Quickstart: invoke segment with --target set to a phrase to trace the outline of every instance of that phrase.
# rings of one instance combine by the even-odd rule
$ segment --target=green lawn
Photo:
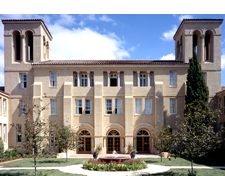
[[[24,175],[29,176],[33,176],[35,175],[35,171],[33,170],[1,170],[0,172],[0,176],[26,176]],[[42,173],[42,175],[47,174],[49,175],[47,176],[65,176],[63,175],[68,176],[83,176],[85,175],[75,174],[71,174],[62,172],[58,170],[38,170],[37,174],[39,175],[41,171]]]
[[[83,164],[83,161],[87,161],[89,159],[84,159],[80,158],[72,159],[73,158],[68,159],[68,162],[66,162],[66,159],[56,158],[49,158],[47,159],[37,159],[37,167],[50,167],[65,166],[79,164]],[[0,164],[1,166],[6,167],[34,167],[34,159],[22,159],[24,160],[20,160],[8,163],[2,164]]]
[[[171,158],[171,160],[170,162],[168,158],[163,158],[161,163],[161,158],[145,158],[147,159],[142,159],[148,164],[152,164],[168,166],[191,166],[191,161],[183,158]],[[210,158],[195,158],[194,161],[193,165],[196,166],[224,166],[225,164],[225,160],[214,159]]]
[[[193,170],[197,171],[197,176],[224,176],[225,174],[225,170],[219,169],[195,169]],[[188,169],[172,169],[167,172],[156,174],[151,174],[153,176],[187,176],[188,174]],[[147,175],[142,175],[145,176],[150,176],[150,174],[146,174]]]

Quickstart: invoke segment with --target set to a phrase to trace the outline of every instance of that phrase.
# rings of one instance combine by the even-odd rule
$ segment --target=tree
[[[56,136],[58,143],[58,147],[61,149],[65,149],[66,155],[66,163],[68,160],[67,154],[68,150],[73,150],[77,148],[81,147],[81,145],[80,143],[82,139],[78,136],[77,132],[76,132],[72,129],[67,126],[63,125],[59,125],[61,126],[57,126],[56,135]]]
[[[162,160],[162,152],[170,152],[172,148],[173,139],[172,138],[172,128],[169,126],[167,126],[167,127],[163,125],[163,127],[161,124],[161,127],[157,128],[156,134],[154,142],[154,146],[156,150],[158,150],[161,154],[161,162]]]
[[[43,107],[39,106],[35,104],[31,106],[27,105],[23,105],[25,106],[19,108],[23,108],[23,112],[25,115],[25,130],[24,134],[22,138],[22,147],[25,151],[31,153],[31,151],[34,155],[34,159],[35,175],[37,176],[36,161],[37,156],[42,153],[42,149],[46,149],[44,150],[50,149],[49,146],[49,127],[53,127],[53,123],[45,119],[41,119],[41,112],[45,110],[47,106]]]
[[[192,159],[191,160],[191,175],[195,175],[193,171],[193,159],[196,157],[201,157],[205,155],[208,151],[214,149],[221,141],[221,133],[219,132],[215,133],[213,129],[212,125],[215,121],[215,118],[218,113],[214,111],[209,108],[206,107],[208,107],[207,103],[201,100],[195,100],[195,101],[187,105],[186,110],[184,115],[185,117],[183,123],[182,123],[176,127],[178,127],[178,135],[176,136],[179,154],[186,158]]]
[[[187,88],[186,94],[185,97],[185,103],[186,105],[196,100],[201,100],[204,102],[208,102],[208,98],[209,94],[208,88],[206,85],[205,79],[204,78],[203,73],[201,70],[201,66],[198,60],[196,53],[194,51],[193,56],[193,58],[189,60],[189,64],[190,64],[188,71],[186,84]]]

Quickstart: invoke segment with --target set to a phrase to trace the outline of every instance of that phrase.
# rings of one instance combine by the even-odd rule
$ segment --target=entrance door
[[[138,153],[149,153],[150,151],[149,135],[147,131],[143,130],[140,130],[137,135],[137,149]]]
[[[90,136],[90,133],[88,131],[84,130],[80,132],[79,135],[82,136],[82,140],[80,142],[81,146],[78,150],[78,153],[81,154],[91,154],[91,137],[87,137],[85,136]],[[84,136],[86,137],[83,137]]]
[[[120,153],[120,139],[119,134],[116,130],[112,130],[108,133],[107,142],[107,153],[112,154],[112,153],[114,150],[118,153]]]

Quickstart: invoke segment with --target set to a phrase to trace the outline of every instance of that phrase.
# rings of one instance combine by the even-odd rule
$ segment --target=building
[[[137,149],[139,153],[155,153],[153,145],[153,135],[156,123],[161,122],[172,127],[175,127],[175,121],[180,121],[183,116],[183,111],[185,103],[184,99],[186,90],[185,85],[189,60],[192,56],[193,50],[197,52],[198,57],[202,67],[209,90],[210,101],[212,105],[217,102],[216,93],[221,89],[221,25],[224,19],[187,19],[183,20],[174,36],[176,61],[150,60],[72,60],[68,61],[64,60],[56,60],[50,57],[51,43],[53,38],[43,20],[37,19],[30,20],[2,20],[4,27],[5,91],[9,93],[9,124],[14,124],[9,126],[9,146],[21,145],[21,137],[20,133],[24,131],[24,115],[22,110],[17,108],[19,105],[30,104],[34,101],[36,104],[45,105],[49,104],[49,109],[42,113],[42,118],[48,118],[59,123],[63,123],[77,130],[84,138],[84,146],[76,153],[93,153],[96,146],[102,143],[103,147],[102,153],[112,153],[113,149],[120,153],[128,152],[126,147],[130,142]]]
[[[9,130],[8,121],[9,121],[8,116],[8,102],[9,94],[5,92],[0,90],[0,136],[3,142],[4,146],[4,150],[7,150],[8,148],[8,128]]]
[[[216,94],[218,98],[218,108],[220,112],[220,114],[218,118],[218,125],[219,129],[217,130],[219,130],[223,127],[225,127],[225,86],[222,86],[222,89],[216,93]]]

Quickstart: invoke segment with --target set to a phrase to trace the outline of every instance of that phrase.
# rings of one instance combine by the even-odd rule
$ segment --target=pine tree
[[[201,70],[201,66],[198,60],[196,53],[194,51],[193,56],[193,58],[189,60],[190,65],[188,71],[186,86],[187,86],[187,90],[185,98],[185,103],[186,105],[195,101],[196,100],[201,100],[206,103],[208,103],[208,99],[209,93],[208,88],[206,85],[205,79],[204,78],[203,73]]]

